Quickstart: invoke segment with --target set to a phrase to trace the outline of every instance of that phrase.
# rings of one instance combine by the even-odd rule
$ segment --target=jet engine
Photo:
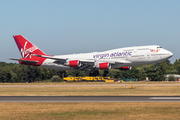
[[[99,63],[98,68],[102,70],[107,70],[111,69],[111,65],[107,62],[103,63]]]
[[[67,66],[73,67],[77,68],[75,67],[80,67],[81,65],[79,61],[80,60],[72,60],[64,64],[65,65]]]
[[[126,66],[119,69],[123,70],[131,70],[132,67],[130,66]]]

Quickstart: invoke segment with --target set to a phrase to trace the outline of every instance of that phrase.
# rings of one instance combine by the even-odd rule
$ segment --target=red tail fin
[[[25,58],[31,58],[31,54],[43,55],[47,55],[43,52],[33,44],[21,35],[16,35],[14,36],[13,36],[20,52],[22,57]]]

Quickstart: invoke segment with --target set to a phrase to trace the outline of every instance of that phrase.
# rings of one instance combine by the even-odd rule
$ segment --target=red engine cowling
[[[71,67],[79,67],[80,65],[80,64],[79,60],[73,60],[68,62],[70,63],[68,65]]]
[[[104,63],[99,63],[99,69],[104,70],[108,70],[112,67],[111,66],[108,62]]]
[[[126,67],[122,67],[121,70],[131,70],[132,67],[130,66],[124,66]]]

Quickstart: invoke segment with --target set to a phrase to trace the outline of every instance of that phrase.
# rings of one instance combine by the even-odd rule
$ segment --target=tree
[[[107,75],[108,76],[112,78],[122,78],[122,76],[123,76],[121,71],[118,69],[110,69]]]
[[[12,72],[11,73],[11,77],[10,81],[7,82],[13,83],[17,82],[17,74]]]
[[[74,77],[83,76],[81,77],[85,76],[85,72],[84,71],[76,70],[72,71],[74,70],[68,70],[66,71],[69,78],[70,77]]]
[[[145,71],[146,67],[144,66],[137,66],[136,68],[139,72],[139,81],[145,80],[147,76],[146,72]]]
[[[174,81],[174,79],[175,79],[173,75],[171,75],[168,77],[168,81]]]
[[[167,69],[169,69],[169,67],[166,62],[165,60],[164,62],[158,63],[158,68],[155,72],[154,67],[156,65],[149,65],[151,66],[147,67],[146,72],[147,75],[151,80],[156,81],[161,81],[165,80],[164,74],[165,75],[167,73]]]
[[[53,82],[63,82],[63,79],[56,75],[52,77],[51,80]]]

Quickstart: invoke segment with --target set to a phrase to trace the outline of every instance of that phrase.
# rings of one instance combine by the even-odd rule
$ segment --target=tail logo
[[[32,45],[32,47],[30,47],[27,49],[26,47],[28,42],[26,41],[24,45],[24,48],[21,48],[21,54],[23,58],[26,58],[30,57],[31,59],[31,55],[34,51],[38,49],[35,45]]]

